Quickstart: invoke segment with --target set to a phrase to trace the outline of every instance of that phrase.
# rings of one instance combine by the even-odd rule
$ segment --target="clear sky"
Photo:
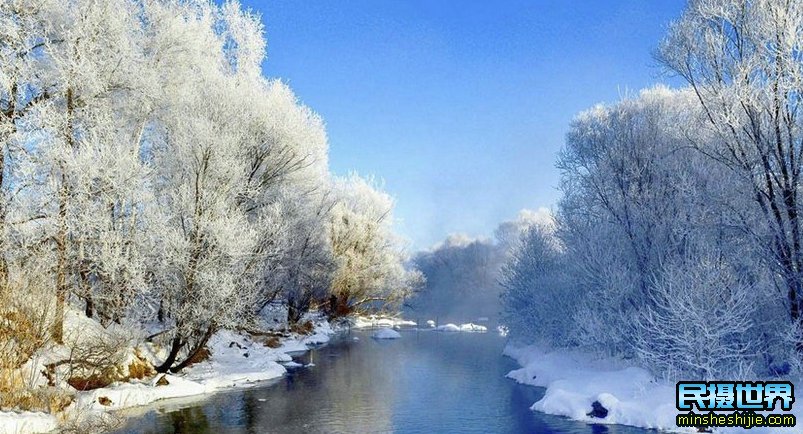
[[[397,198],[398,231],[412,242],[413,249],[425,248],[456,232],[489,237],[499,221],[512,219],[521,208],[553,207],[559,196],[559,175],[554,163],[574,114],[599,102],[614,102],[625,94],[659,82],[666,82],[651,55],[672,19],[678,18],[685,2],[680,0],[538,0],[523,1],[427,0],[241,0],[247,6],[260,12],[266,25],[268,56],[263,69],[267,75],[287,80],[302,101],[324,117],[330,141],[330,162],[334,173],[345,174],[352,170],[384,180],[384,188]]]

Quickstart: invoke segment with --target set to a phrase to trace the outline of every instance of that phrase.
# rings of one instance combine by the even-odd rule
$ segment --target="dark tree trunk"
[[[302,310],[298,308],[297,303],[292,299],[288,301],[288,314],[287,316],[288,324],[292,325],[297,323],[301,318],[303,314]]]
[[[155,368],[158,373],[167,373],[173,365],[175,363],[178,353],[185,344],[181,341],[181,336],[177,334],[172,341],[170,351],[167,357],[163,363]]]
[[[214,325],[210,325],[207,329],[202,338],[194,347],[183,361],[174,367],[173,367],[168,370],[172,373],[178,372],[188,366],[192,361],[194,357],[198,354],[200,350],[204,348],[208,341],[214,333],[215,329]]]
[[[93,318],[94,314],[94,303],[93,299],[91,295],[87,295],[85,299],[85,315],[89,318]]]

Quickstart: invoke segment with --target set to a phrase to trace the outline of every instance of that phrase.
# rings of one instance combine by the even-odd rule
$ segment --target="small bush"
[[[66,381],[69,385],[77,390],[82,391],[90,390],[107,387],[115,381],[114,377],[104,376],[98,374],[94,374],[88,377],[71,377]]]
[[[314,329],[314,324],[309,320],[299,323],[293,324],[290,328],[292,332],[300,334],[305,335],[311,334]]]
[[[45,290],[40,283],[27,280],[9,280],[4,288],[0,288],[0,369],[7,368],[11,369],[19,367],[29,360],[37,352],[50,343],[50,332],[53,320],[52,314],[54,301],[51,293]]]
[[[128,369],[128,379],[143,379],[155,375],[156,373],[151,363],[140,357],[137,352],[137,359],[129,364]]]
[[[272,336],[265,339],[264,344],[266,347],[275,348],[281,347],[282,344],[280,339],[276,336]]]
[[[0,408],[6,409],[26,411],[42,412],[54,414],[61,411],[73,402],[74,396],[66,390],[48,386],[44,387],[29,387],[26,385],[0,390]]]
[[[186,366],[191,366],[195,364],[200,363],[207,360],[211,357],[211,353],[207,347],[202,347],[190,358],[188,360],[188,365]]]

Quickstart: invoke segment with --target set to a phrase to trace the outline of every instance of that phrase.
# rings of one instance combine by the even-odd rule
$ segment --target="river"
[[[130,419],[118,433],[486,433],[599,433],[622,434],[656,432],[632,427],[587,424],[531,411],[529,407],[543,395],[545,389],[519,385],[503,376],[518,365],[501,354],[506,340],[494,333],[448,333],[406,330],[400,340],[372,340],[370,331],[357,331],[298,357],[297,361],[315,366],[293,369],[284,377],[255,387],[218,393],[200,400],[166,402]]]

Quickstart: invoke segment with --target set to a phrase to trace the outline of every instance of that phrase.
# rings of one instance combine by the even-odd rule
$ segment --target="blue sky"
[[[263,68],[266,75],[285,79],[303,102],[324,116],[330,141],[330,162],[334,173],[345,174],[352,170],[384,180],[384,188],[396,197],[399,233],[410,240],[414,249],[425,248],[458,231],[475,236],[490,236],[500,221],[514,218],[520,208],[553,207],[559,196],[559,174],[554,164],[572,116],[596,103],[617,101],[623,94],[666,81],[651,55],[672,19],[678,18],[685,2],[678,0],[564,1],[326,0],[242,0],[245,5],[262,13],[268,41],[268,57]]]

